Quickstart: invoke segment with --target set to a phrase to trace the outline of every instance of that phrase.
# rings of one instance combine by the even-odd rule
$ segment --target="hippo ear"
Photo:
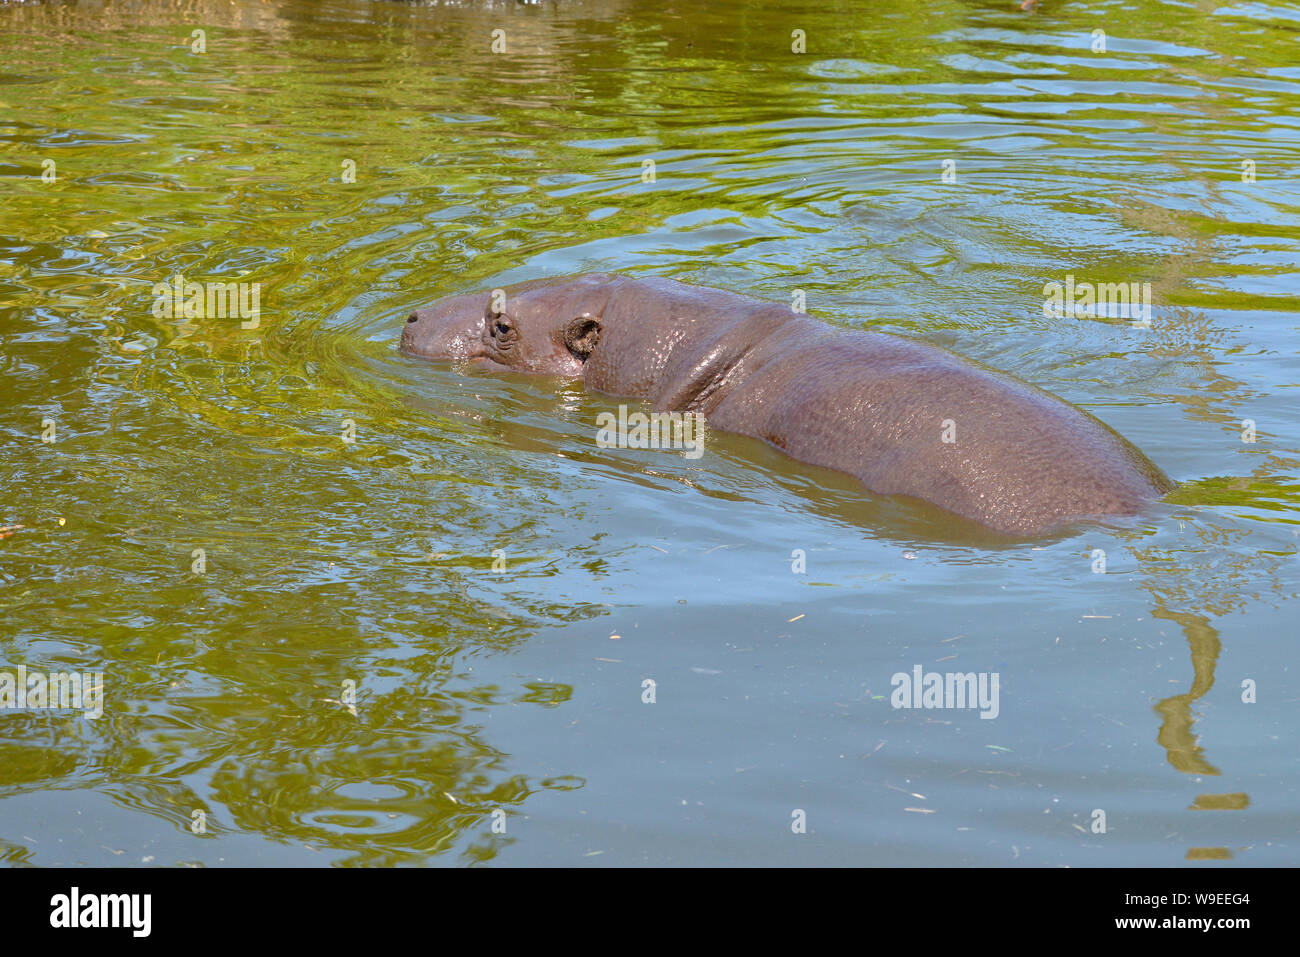
[[[569,321],[564,332],[564,341],[566,346],[572,354],[583,361],[587,360],[598,342],[601,331],[601,325],[599,320],[589,315],[582,315]]]

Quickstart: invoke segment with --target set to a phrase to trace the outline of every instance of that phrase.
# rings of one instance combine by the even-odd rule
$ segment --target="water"
[[[0,859],[10,864],[671,864],[1296,865],[1300,802],[1294,662],[1300,447],[1297,403],[1300,14],[1279,4],[1106,3],[889,2],[797,12],[780,2],[465,4],[188,2],[180,5],[0,5],[1,524],[0,561],[0,670],[103,672],[103,711],[0,710]],[[593,269],[672,277],[788,303],[796,289],[825,322],[917,336],[1028,380],[1092,412],[1135,443],[1183,487],[1137,521],[1013,545],[955,531],[932,509],[868,497],[847,478],[798,466],[756,441],[713,433],[704,456],[595,447],[595,417],[612,403],[570,383],[435,367],[394,351],[404,315],[444,294]],[[999,714],[890,707],[892,676],[914,668],[999,675]],[[1044,315],[1044,285],[1076,280],[1152,283],[1152,325]],[[155,317],[153,287],[179,273],[194,281],[260,283],[260,319]]]

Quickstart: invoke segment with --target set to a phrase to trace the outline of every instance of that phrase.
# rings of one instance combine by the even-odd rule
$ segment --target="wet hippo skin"
[[[665,280],[592,274],[511,287],[495,300],[490,292],[448,297],[408,316],[400,349],[412,356],[479,363],[498,368],[581,378],[588,387],[611,395],[643,399],[657,411],[701,411],[709,426],[763,439],[798,460],[853,474],[874,494],[914,496],[1011,537],[1037,537],[1079,520],[1132,515],[1174,486],[1139,450],[1093,417],[1042,390],[917,340],[880,333],[842,330],[774,304],[723,291]]]

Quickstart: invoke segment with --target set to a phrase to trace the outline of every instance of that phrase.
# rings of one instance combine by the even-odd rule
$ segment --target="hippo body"
[[[410,315],[402,335],[401,351],[426,358],[471,361],[518,371],[578,377],[598,392],[643,399],[657,411],[703,412],[710,427],[759,438],[801,461],[850,473],[874,493],[917,497],[1002,534],[1033,538],[1079,520],[1132,515],[1174,486],[1142,453],[1095,418],[1039,389],[919,341],[887,334],[837,329],[780,306],[724,291],[663,280],[593,274],[565,280],[522,284],[495,301],[489,292],[449,297]]]

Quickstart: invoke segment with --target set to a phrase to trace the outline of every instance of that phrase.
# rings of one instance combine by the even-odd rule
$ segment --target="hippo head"
[[[425,358],[475,362],[522,372],[578,377],[601,336],[601,317],[614,289],[623,278],[592,273],[572,280],[532,282],[507,289],[447,297],[410,314],[403,331],[400,348],[404,353]]]

